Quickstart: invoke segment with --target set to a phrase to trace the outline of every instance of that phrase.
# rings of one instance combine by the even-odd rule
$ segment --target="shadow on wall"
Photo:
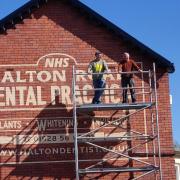
[[[8,179],[14,177],[34,178],[43,179],[46,177],[57,179],[65,178],[74,179],[74,162],[71,160],[74,159],[74,154],[73,149],[74,145],[72,142],[68,142],[71,137],[70,137],[73,132],[72,127],[72,110],[68,111],[65,105],[57,101],[60,97],[56,96],[56,104],[52,106],[51,103],[39,113],[17,136],[20,138],[16,140],[18,145],[14,148],[17,150],[15,159],[13,156],[6,160],[7,162],[13,159],[18,163],[23,163],[16,166],[11,166],[16,168],[6,177],[3,179]]]
[[[39,113],[21,132],[17,134],[18,139],[15,139],[17,144],[14,148],[17,154],[6,159],[6,163],[14,161],[21,164],[17,165],[7,165],[7,167],[15,168],[2,180],[7,180],[13,178],[18,178],[22,179],[26,178],[35,179],[33,178],[42,179],[46,178],[59,179],[67,178],[70,179],[75,179],[74,145],[73,140],[73,135],[72,110],[68,111],[65,105],[59,102],[59,98],[60,97],[56,96],[55,101],[56,102],[53,106],[50,104]],[[107,152],[96,148],[93,149],[93,147],[83,143],[79,145],[79,160],[88,160],[88,162],[80,162],[80,167],[96,164],[92,159],[103,159],[107,154]],[[95,113],[86,113],[86,115],[78,115],[78,128],[80,133],[84,133],[89,132]],[[106,162],[96,167],[117,167],[112,161],[110,165],[107,161]],[[103,143],[105,147],[115,146],[118,143],[107,142]],[[123,167],[130,166],[130,161],[122,165]],[[107,174],[102,174],[94,177],[99,178]],[[8,148],[8,144],[1,148],[5,149]],[[98,144],[99,146],[102,142]]]

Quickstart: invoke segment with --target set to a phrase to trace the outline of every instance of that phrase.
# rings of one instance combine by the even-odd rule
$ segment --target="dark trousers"
[[[106,84],[104,79],[95,79],[97,80],[93,80],[93,84],[94,88],[105,88],[105,86]],[[95,90],[94,93],[94,97],[92,103],[99,103],[100,102],[100,98],[102,95],[104,91],[104,89],[100,90]]]
[[[135,91],[134,89],[131,89],[132,88],[134,87],[134,81],[132,77],[122,77],[121,80],[121,84],[122,88],[127,88],[129,85],[130,89],[130,91],[132,102],[136,102]],[[123,89],[123,95],[122,93],[123,99],[123,103],[127,103],[127,90],[129,89]]]

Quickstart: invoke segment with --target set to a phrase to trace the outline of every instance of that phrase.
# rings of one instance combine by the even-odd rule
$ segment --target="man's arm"
[[[136,63],[132,60],[133,68],[134,66],[136,70],[140,72],[142,72],[142,71]]]
[[[120,62],[118,65],[118,72],[121,72],[122,70],[122,64]]]
[[[92,63],[90,63],[88,67],[88,71],[87,69],[88,73],[92,73]]]
[[[104,72],[109,72],[109,69],[107,64],[104,60],[103,62],[104,68]]]

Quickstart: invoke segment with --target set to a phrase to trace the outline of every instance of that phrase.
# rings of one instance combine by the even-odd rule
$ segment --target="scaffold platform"
[[[152,139],[151,140],[155,138],[155,137],[148,135],[133,135],[135,136],[131,135],[133,136],[121,136],[117,137],[119,136],[115,137],[80,137],[82,136],[78,137],[77,138],[78,142],[88,142],[86,141],[91,142],[109,142],[109,141],[113,142],[126,141],[124,140],[128,141],[131,141],[132,139],[141,140],[146,140],[150,139],[148,140]]]
[[[87,104],[77,105],[77,107],[76,107],[78,111],[82,112],[83,111],[103,111],[107,110],[105,111],[112,110],[130,110],[137,109],[148,108],[155,104],[153,103],[149,102],[151,103],[133,103],[129,104],[127,103],[123,103],[111,104],[113,103],[105,104]]]
[[[81,174],[92,173],[100,173],[105,172],[103,173],[118,172],[145,172],[154,171],[152,170],[157,169],[158,171],[159,167],[151,166],[146,166],[144,167],[140,167],[134,168],[130,167],[126,168],[128,167],[114,168],[101,168],[85,169],[79,169],[79,173]]]

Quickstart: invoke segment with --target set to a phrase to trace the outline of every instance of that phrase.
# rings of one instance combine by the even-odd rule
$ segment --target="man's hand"
[[[89,68],[87,71],[88,74],[92,74],[92,72]]]
[[[109,69],[106,71],[104,72],[110,73],[111,71],[111,69]]]

